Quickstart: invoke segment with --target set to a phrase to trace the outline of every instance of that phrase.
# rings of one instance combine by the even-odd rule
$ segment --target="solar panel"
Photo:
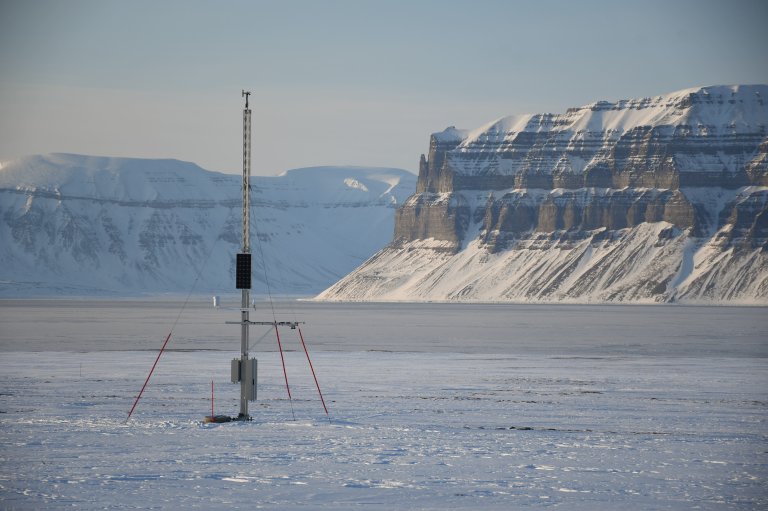
[[[236,289],[251,289],[251,253],[238,253],[236,256]]]

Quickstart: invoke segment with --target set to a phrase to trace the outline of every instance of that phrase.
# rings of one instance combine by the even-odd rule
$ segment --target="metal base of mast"
[[[243,288],[242,292],[241,311],[241,340],[240,379],[240,408],[238,416],[238,420],[251,420],[248,410],[248,391],[247,387],[250,377],[255,379],[255,375],[248,375],[247,372],[249,353],[248,354],[249,334],[249,290]]]

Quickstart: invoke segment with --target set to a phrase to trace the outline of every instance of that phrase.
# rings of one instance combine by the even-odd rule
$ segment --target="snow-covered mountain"
[[[0,177],[0,295],[7,297],[58,295],[169,293],[234,293],[234,255],[240,247],[242,177],[208,171],[183,161],[95,157],[67,154],[52,154],[25,158],[2,165]],[[254,293],[315,294],[348,273],[392,239],[394,210],[414,189],[417,176],[400,169],[352,167],[318,167],[291,170],[278,177],[252,177],[252,247],[254,254]],[[262,260],[266,261],[266,278]]]
[[[458,300],[503,301],[768,303],[768,85],[696,87],[652,98],[595,103],[558,114],[508,116],[472,131],[452,127],[431,136],[429,155],[422,155],[416,192],[397,211],[394,241],[355,271],[318,296],[327,300]]]

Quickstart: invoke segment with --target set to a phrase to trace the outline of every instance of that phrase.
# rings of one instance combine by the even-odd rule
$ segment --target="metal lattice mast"
[[[251,111],[248,106],[250,92],[243,90],[241,96],[246,98],[243,113],[243,179],[242,183],[243,215],[242,246],[240,251],[236,256],[236,288],[241,290],[242,296],[240,312],[241,316],[240,321],[227,321],[226,324],[239,324],[241,328],[241,356],[232,360],[231,367],[231,382],[240,384],[240,409],[238,417],[234,420],[251,420],[248,410],[248,402],[257,400],[257,359],[249,359],[249,325],[269,326],[274,327],[283,365],[283,369],[289,400],[291,396],[278,330],[278,326],[287,326],[294,330],[303,322],[293,321],[277,321],[273,315],[273,321],[253,321],[249,320],[251,279],[250,216],[251,140]],[[324,409],[328,412],[317,381],[301,331],[299,333]],[[210,422],[226,422],[233,419],[226,417],[219,421],[219,416],[213,416],[213,409]]]
[[[248,100],[251,93],[243,90],[241,95],[246,98],[245,107],[243,111],[243,181],[242,185],[243,203],[242,253],[248,261],[247,268],[247,284],[240,285],[242,294],[241,301],[241,372],[245,374],[249,361],[248,345],[249,341],[249,335],[250,277],[251,270],[250,259],[250,181],[251,157],[251,111],[248,106]],[[249,379],[242,373],[240,381],[240,403],[239,418],[248,419],[248,389]]]
[[[246,99],[245,107],[243,113],[243,181],[242,185],[243,203],[243,212],[242,253],[250,253],[250,221],[250,185],[251,163],[251,111],[248,106],[248,98],[251,93],[243,90],[242,94]]]
[[[236,288],[241,290],[242,296],[240,312],[241,317],[239,322],[225,322],[229,324],[239,324],[241,328],[241,357],[232,361],[231,371],[233,383],[240,382],[240,410],[237,420],[251,420],[248,410],[248,402],[256,400],[257,359],[249,359],[249,325],[271,326],[276,329],[276,334],[282,357],[282,349],[277,331],[278,326],[288,326],[292,329],[296,329],[300,323],[296,321],[260,321],[253,321],[249,320],[250,302],[251,275],[250,224],[250,185],[251,163],[251,111],[248,106],[248,100],[251,93],[243,90],[241,95],[246,98],[245,107],[243,111],[243,211],[242,251],[236,255]],[[284,363],[283,368],[289,396],[288,381]]]

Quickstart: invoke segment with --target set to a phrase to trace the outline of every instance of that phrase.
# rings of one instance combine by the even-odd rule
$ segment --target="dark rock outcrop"
[[[700,235],[708,228],[696,214],[697,207],[685,193],[686,188],[715,188],[735,189],[746,186],[765,186],[768,181],[768,111],[761,98],[768,94],[768,86],[700,88],[649,99],[597,103],[581,108],[570,109],[563,115],[544,114],[504,118],[475,133],[451,127],[431,136],[428,157],[422,156],[416,194],[398,212],[395,237],[407,240],[430,238],[462,242],[471,211],[457,193],[463,190],[506,191],[484,216],[492,219],[503,212],[500,221],[486,222],[483,229],[515,232],[534,231],[612,229],[632,228],[642,222],[665,221]],[[561,190],[522,205],[517,195],[528,189]]]

